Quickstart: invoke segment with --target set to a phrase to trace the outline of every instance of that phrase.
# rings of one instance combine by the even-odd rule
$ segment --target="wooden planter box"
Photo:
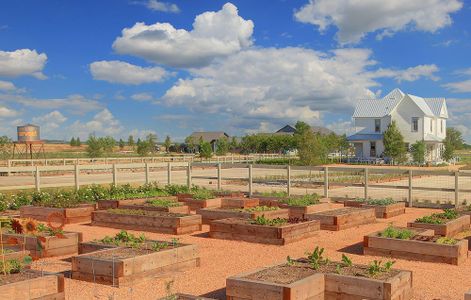
[[[329,203],[323,203],[315,204],[307,206],[291,206],[286,204],[280,203],[280,207],[289,209],[289,217],[298,218],[305,218],[305,215],[324,211],[331,209],[331,204]]]
[[[240,240],[248,242],[279,245],[283,245],[316,236],[318,231],[320,230],[320,221],[309,221],[293,224],[288,224],[280,226],[270,226],[250,224],[246,219],[232,218],[228,219],[218,220],[211,222],[209,234],[210,237],[215,238],[233,240]]]
[[[185,203],[190,209],[190,210],[194,211],[201,208],[220,208],[222,204],[222,198],[217,198],[202,200],[198,200],[191,198],[185,198],[181,200],[178,201]]]
[[[413,240],[404,240],[382,237],[378,236],[379,231],[364,237],[364,255],[382,256],[432,262],[439,262],[456,265],[462,264],[468,258],[468,240],[460,240],[456,245],[447,245],[430,242]],[[418,229],[417,234],[433,235],[433,230],[422,230]]]
[[[389,218],[400,215],[405,213],[405,209],[406,205],[405,202],[398,202],[393,204],[381,206],[379,205],[370,205],[363,203],[359,201],[349,200],[345,201],[344,202],[344,206],[349,207],[357,207],[374,208],[375,210],[376,218]]]
[[[263,215],[268,219],[285,218],[289,217],[289,209],[281,209],[266,211],[243,212],[235,210],[227,209],[218,209],[206,208],[204,209],[198,209],[196,212],[197,215],[201,215],[203,224],[209,225],[212,221],[230,218],[257,219],[256,218]]]
[[[470,229],[470,215],[463,215],[453,220],[451,220],[444,224],[433,224],[413,222],[408,222],[407,227],[417,228],[430,229],[434,230],[435,235],[439,235],[448,237],[452,237],[461,232]]]
[[[259,205],[262,206],[279,206],[279,201],[285,198],[278,197],[274,197],[262,196],[255,195],[252,197],[254,197],[259,200]]]
[[[75,254],[79,252],[79,244],[82,240],[82,233],[74,232],[65,232],[64,234],[65,238],[61,238],[54,236],[45,236],[45,241],[40,241],[37,236],[26,236],[21,234],[7,233],[3,233],[3,239],[6,240],[11,238],[16,240],[18,244],[22,248],[25,242],[25,249],[29,251],[31,256],[36,259],[38,258],[42,258],[58,256],[71,255]]]
[[[64,276],[61,274],[57,274],[43,273],[39,271],[31,270],[27,270],[26,273],[31,274],[31,278],[25,280],[3,285],[0,285],[0,294],[2,299],[17,300],[31,299],[34,300],[60,300],[65,299],[64,286]]]
[[[310,220],[319,220],[321,223],[321,229],[326,230],[330,230],[337,231],[353,227],[364,224],[373,223],[376,221],[375,214],[375,210],[372,208],[360,208],[348,207],[328,211],[311,214],[306,214],[305,217]]]
[[[81,204],[80,206],[71,208],[56,208],[33,206],[22,206],[20,209],[20,218],[32,218],[39,221],[48,221],[49,215],[53,213],[60,215],[64,218],[66,224],[78,223],[91,222],[91,213],[95,211],[96,205],[94,204]]]
[[[91,253],[97,251],[108,249],[113,249],[118,247],[119,246],[112,245],[108,245],[100,243],[96,243],[92,241],[88,242],[81,242],[79,245],[79,250],[78,254],[82,254]]]
[[[177,201],[181,202],[185,199],[194,197],[193,196],[193,194],[187,193],[181,193],[176,195],[177,199]]]
[[[221,207],[224,208],[247,208],[252,207],[259,206],[259,199],[255,198],[235,197],[223,197],[221,201]]]
[[[101,200],[97,201],[97,205],[99,210],[104,210],[112,208],[122,208],[123,205],[133,205],[144,204],[146,201],[154,199],[173,199],[177,202],[177,197],[173,196],[164,196],[160,197],[140,198],[134,199],[112,200]]]
[[[170,296],[170,298],[168,297],[164,297],[159,299],[162,300],[170,300],[168,299],[175,300],[215,300],[217,299],[203,297],[199,296],[188,295],[188,294],[177,293]]]
[[[324,274],[318,273],[309,276],[289,284],[280,284],[263,281],[254,280],[246,278],[247,276],[271,267],[268,267],[230,277],[226,279],[226,300],[257,300],[261,299],[280,300],[324,300],[325,278]]]
[[[92,225],[121,229],[172,234],[179,235],[192,233],[196,231],[201,231],[202,227],[202,220],[200,215],[184,215],[168,213],[163,213],[155,212],[156,215],[149,216],[125,214],[117,214],[106,211],[95,211],[92,215]]]
[[[190,211],[188,206],[184,205],[177,206],[171,207],[163,207],[155,206],[147,204],[133,204],[129,205],[121,205],[120,208],[125,209],[134,209],[150,211],[157,211],[175,213],[185,214],[189,214]]]
[[[330,273],[315,273],[290,284],[280,284],[263,281],[253,280],[246,278],[249,275],[256,273],[266,268],[227,278],[226,283],[226,294],[228,300],[237,300],[241,299],[248,300],[268,299],[273,300],[321,300],[326,299],[351,300],[355,299],[384,300],[407,300],[412,298],[412,272],[408,271],[401,271],[396,275],[386,280],[379,280],[370,278],[350,276]]]
[[[466,293],[465,292],[464,299],[465,300],[471,300],[471,290],[469,291]]]
[[[155,276],[192,267],[198,267],[200,263],[197,245],[181,244],[178,247],[136,256],[129,258],[104,258],[96,256],[102,253],[117,251],[124,248],[117,248],[104,250],[72,257],[72,278],[74,279],[111,285],[116,286],[130,285],[136,282],[141,282],[147,279],[154,279]]]

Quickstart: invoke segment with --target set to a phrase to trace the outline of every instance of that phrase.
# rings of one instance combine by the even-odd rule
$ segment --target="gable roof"
[[[194,132],[189,136],[192,137],[194,142],[198,142],[200,139],[201,138],[206,142],[212,142],[220,139],[224,137],[228,137],[230,136],[226,133],[221,131],[217,131],[213,132]]]
[[[448,113],[441,114],[442,108],[445,107],[445,113],[446,111],[446,102],[444,98],[424,98],[402,92],[400,89],[396,88],[381,99],[363,99],[359,100],[354,111],[353,118],[369,117],[378,118],[390,115],[394,108],[407,96],[423,111],[426,116],[434,116],[438,117],[440,116],[448,118]]]
[[[292,133],[296,132],[296,130],[293,126],[289,125],[286,125],[277,131],[275,132],[278,133]]]
[[[291,135],[295,133],[296,131],[295,127],[294,127],[290,125],[287,125],[285,126],[274,133],[276,135],[281,135],[286,134]],[[333,133],[335,132],[327,128],[319,126],[311,126],[311,129],[313,133],[318,133],[322,135],[328,135]],[[267,134],[271,134],[269,133],[264,133]]]

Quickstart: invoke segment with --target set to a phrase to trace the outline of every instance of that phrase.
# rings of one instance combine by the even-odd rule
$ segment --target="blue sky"
[[[398,0],[385,4],[380,0],[308,0],[245,0],[228,2],[215,0],[179,1],[136,0],[32,1],[3,1],[0,10],[0,135],[14,135],[16,125],[32,122],[42,126],[42,138],[70,139],[71,135],[85,138],[91,133],[116,137],[141,136],[154,131],[162,141],[166,134],[177,140],[182,140],[194,130],[223,130],[232,135],[272,131],[297,120],[303,120],[313,125],[322,125],[341,133],[351,130],[351,117],[356,99],[383,95],[397,87],[408,93],[426,97],[447,97],[450,115],[450,124],[460,129],[467,140],[471,142],[471,31],[471,4],[458,0]]]

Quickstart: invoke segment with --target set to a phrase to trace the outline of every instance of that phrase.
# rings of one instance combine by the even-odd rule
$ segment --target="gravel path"
[[[383,229],[391,222],[398,226],[406,226],[406,222],[431,213],[435,210],[408,208],[406,214],[386,220],[378,219],[377,223],[370,225],[364,225],[339,232],[321,231],[317,237],[284,246],[277,246],[213,239],[207,237],[208,226],[203,226],[203,231],[198,233],[179,237],[181,242],[197,244],[200,250],[201,262],[201,267],[142,282],[136,282],[127,287],[113,288],[107,286],[74,280],[66,279],[66,299],[157,299],[171,292],[182,292],[197,295],[205,295],[219,299],[225,299],[225,279],[230,276],[285,261],[288,255],[294,258],[303,256],[307,250],[312,250],[317,245],[325,248],[328,256],[334,260],[340,260],[343,253],[351,257],[354,263],[361,263],[366,264],[375,259],[387,259],[362,255],[362,243],[364,235]],[[463,266],[455,266],[446,264],[421,262],[402,260],[397,260],[394,268],[413,270],[414,298],[426,300],[437,299],[462,299],[465,292],[471,288],[471,258]],[[67,225],[66,230],[83,232],[85,241],[115,234],[119,230],[83,225]],[[46,270],[70,270],[70,263],[56,258],[44,260],[35,263],[35,269],[42,268]],[[147,238],[170,240],[172,236],[162,234],[146,233]]]

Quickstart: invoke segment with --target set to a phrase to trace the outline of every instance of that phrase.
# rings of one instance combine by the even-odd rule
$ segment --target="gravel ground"
[[[277,246],[213,239],[208,238],[207,232],[210,228],[203,225],[203,231],[190,235],[179,236],[181,242],[197,244],[200,251],[201,267],[156,278],[150,279],[144,282],[135,282],[129,286],[117,288],[113,288],[103,285],[67,279],[65,284],[66,294],[66,299],[157,299],[171,293],[179,292],[197,295],[204,295],[218,299],[225,299],[225,281],[227,277],[277,263],[286,261],[288,255],[294,258],[303,257],[306,251],[311,250],[317,245],[325,248],[327,256],[334,260],[340,260],[343,253],[351,257],[354,263],[361,263],[366,264],[375,259],[387,260],[383,258],[362,255],[362,243],[364,235],[383,229],[390,223],[399,226],[406,226],[406,222],[431,213],[435,210],[425,209],[408,208],[405,215],[398,216],[388,220],[378,219],[377,223],[369,225],[364,225],[338,232],[320,231],[319,236],[284,246]],[[413,270],[414,299],[462,299],[465,292],[471,288],[471,258],[464,265],[456,266],[446,264],[421,262],[402,260],[397,260],[395,268]],[[120,230],[84,225],[67,225],[66,230],[83,232],[85,241],[101,238],[105,235],[113,235]],[[55,271],[65,271],[70,270],[70,264],[66,258],[46,259],[36,262],[34,268]],[[173,236],[161,234],[145,233],[148,238],[170,240]]]

